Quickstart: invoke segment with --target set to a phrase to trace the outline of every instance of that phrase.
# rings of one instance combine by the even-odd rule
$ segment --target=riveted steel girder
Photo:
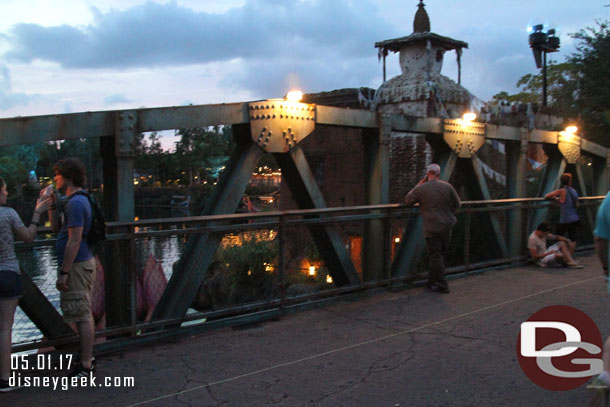
[[[496,213],[488,212],[483,215],[489,218],[489,223],[492,229],[498,246],[504,258],[509,257],[509,251],[506,242],[505,237]],[[484,175],[481,167],[481,163],[476,154],[471,160],[472,166],[480,192],[476,194],[481,196],[483,200],[492,200],[491,195]],[[468,180],[466,184],[471,184]]]
[[[383,204],[389,203],[389,154],[391,138],[391,124],[390,117],[382,114],[379,118],[380,122],[379,131],[367,130],[363,132],[364,156],[364,182],[365,194],[368,205]],[[387,244],[386,228],[383,220],[369,220],[364,224],[362,257],[363,277],[364,281],[372,281],[384,278],[388,268],[386,254]]]
[[[567,165],[564,158],[556,146],[547,144],[543,146],[548,158],[547,163],[542,176],[538,196],[543,196],[557,188],[561,174],[563,174]],[[530,232],[533,230],[546,218],[548,211],[547,207],[534,209],[531,217],[529,227]]]
[[[39,289],[27,273],[22,273],[21,277],[23,285],[23,292],[22,296],[19,300],[19,305],[25,313],[47,339],[52,339],[73,334],[74,332],[69,325],[64,322],[62,317],[56,309]]]
[[[520,198],[526,196],[525,186],[526,182],[528,135],[527,129],[522,129],[522,137],[520,141],[506,141],[506,168],[507,190],[508,198]],[[508,246],[511,257],[517,256],[522,252],[521,249],[525,243],[524,227],[523,220],[524,218],[519,204],[514,204],[515,209],[508,212],[507,228]]]
[[[185,314],[192,303],[207,273],[208,267],[219,244],[222,236],[214,233],[206,233],[204,234],[191,236],[179,261],[173,265],[173,273],[163,294],[153,314],[154,318],[177,316],[181,316]],[[244,193],[251,176],[264,152],[250,140],[250,130],[248,125],[233,128],[237,145],[228,163],[201,216],[234,213]]]
[[[306,158],[301,148],[297,145],[286,153],[275,153],[274,156],[282,171],[283,180],[287,185],[296,203],[300,209],[320,209],[326,207],[325,201],[312,173]],[[311,236],[333,279],[335,285],[340,286],[359,283],[360,281],[354,266],[346,249],[340,232],[336,226],[326,224],[322,225],[308,225]]]

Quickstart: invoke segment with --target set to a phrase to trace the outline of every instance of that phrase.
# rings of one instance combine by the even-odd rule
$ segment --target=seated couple
[[[530,252],[532,260],[538,265],[542,267],[546,267],[558,265],[563,265],[572,268],[583,268],[583,266],[574,260],[572,251],[574,247],[569,239],[563,236],[555,235],[549,233],[551,229],[550,224],[543,222],[538,225],[536,230],[532,232],[528,239],[528,248]],[[552,240],[556,240],[558,242],[547,248],[547,237]]]

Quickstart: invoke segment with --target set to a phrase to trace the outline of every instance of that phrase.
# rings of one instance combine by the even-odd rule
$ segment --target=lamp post
[[[529,37],[529,44],[532,49],[537,68],[542,68],[543,78],[543,106],[547,106],[547,53],[557,52],[560,46],[560,39],[557,35],[556,30],[552,28],[547,30],[544,24],[537,24],[532,26],[528,27]]]

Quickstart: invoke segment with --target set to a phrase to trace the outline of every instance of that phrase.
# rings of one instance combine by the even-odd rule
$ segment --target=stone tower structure
[[[425,8],[425,4],[420,0],[413,24],[413,33],[405,37],[378,42],[374,45],[378,50],[380,58],[384,58],[384,82],[376,93],[375,99],[377,107],[380,111],[390,113],[400,113],[411,116],[424,117],[436,117],[455,118],[461,116],[469,107],[472,96],[466,89],[459,84],[461,72],[460,64],[462,49],[468,47],[467,43],[439,35],[430,31],[430,20]],[[458,83],[441,74],[444,53],[451,50],[456,50],[458,65]],[[399,53],[401,74],[385,82],[385,58],[390,51]]]
[[[413,33],[404,37],[377,42],[378,54],[384,65],[384,82],[375,93],[374,104],[378,112],[390,114],[403,114],[408,116],[454,118],[461,116],[471,106],[472,94],[459,84],[461,72],[460,64],[462,49],[468,47],[467,43],[431,32],[430,19],[425,9],[425,4],[420,0],[413,20]],[[401,202],[403,197],[422,178],[426,167],[432,160],[432,150],[425,140],[425,136],[405,133],[393,133],[391,142],[390,155],[390,202]],[[458,83],[441,74],[444,54],[454,49],[457,53],[458,71]],[[385,59],[389,52],[399,53],[401,74],[389,80],[385,81]]]

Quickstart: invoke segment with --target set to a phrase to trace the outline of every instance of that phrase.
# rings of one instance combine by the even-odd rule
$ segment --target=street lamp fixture
[[[547,53],[557,52],[560,47],[560,39],[557,30],[554,28],[548,28],[548,25],[544,24],[536,24],[528,26],[529,38],[529,44],[532,50],[537,68],[542,68],[543,78],[543,106],[547,106],[547,56],[546,58]]]
[[[293,90],[289,92],[288,92],[286,96],[286,100],[292,102],[300,102],[303,96],[303,94],[301,91],[297,90]]]
[[[467,112],[463,114],[462,118],[464,122],[469,122],[467,123],[474,121],[476,118],[476,113],[472,112]]]
[[[571,125],[573,126],[567,126],[565,129],[565,133],[573,135],[575,135],[578,130],[578,128],[579,127]]]

